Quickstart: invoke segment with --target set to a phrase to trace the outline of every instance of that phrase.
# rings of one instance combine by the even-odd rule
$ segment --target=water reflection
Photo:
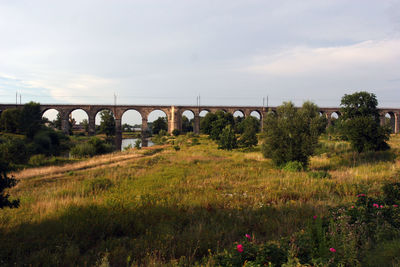
[[[136,140],[139,140],[136,138],[128,138],[126,139],[122,139],[121,150],[122,152],[126,147],[131,146],[133,149],[135,146]],[[148,147],[153,146],[154,144],[151,140],[147,140],[147,139],[144,140],[138,139],[142,141],[141,146]]]

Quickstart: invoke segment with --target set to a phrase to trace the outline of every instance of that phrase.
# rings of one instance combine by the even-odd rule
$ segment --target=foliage
[[[387,143],[388,142],[391,130],[389,126],[380,126],[380,116],[377,108],[378,102],[374,94],[363,91],[348,95],[343,95],[341,102],[341,111],[342,115],[340,119],[342,126],[342,135],[348,140],[349,140],[353,148],[358,152],[373,150],[375,151],[380,150],[387,150],[389,147]]]
[[[25,137],[17,136],[2,136],[0,139],[0,158],[5,159],[10,163],[11,167],[14,167],[15,165],[22,164],[26,163],[31,153],[29,152],[31,146],[28,146]]]
[[[291,161],[297,161],[302,163],[305,168],[308,164],[309,158],[314,152],[317,146],[319,136],[323,131],[326,124],[326,120],[320,116],[317,105],[306,101],[300,109],[295,108],[294,104],[290,102],[282,105],[277,108],[277,114],[269,112],[265,118],[264,131],[264,143],[262,147],[262,152],[265,157],[271,157],[276,165],[283,165]]]
[[[159,117],[153,122],[152,127],[152,133],[156,135],[160,133],[160,131],[164,130],[165,132],[168,131],[168,127],[167,118],[163,117]]]
[[[232,129],[231,125],[227,125],[222,131],[217,142],[218,144],[218,148],[221,149],[231,150],[237,147],[237,141],[233,128]]]
[[[135,146],[133,146],[137,149],[141,149],[141,145],[142,141],[139,139],[138,138],[135,142]]]
[[[172,131],[172,135],[176,136],[180,135],[180,130],[179,129],[175,129]]]
[[[83,188],[85,195],[92,194],[100,193],[100,192],[108,190],[112,185],[112,181],[110,179],[106,178],[99,177],[99,178],[92,179],[90,180],[86,180],[84,183],[84,188]]]
[[[98,155],[112,152],[113,150],[113,146],[105,141],[97,137],[93,137],[86,143],[80,143],[73,147],[72,148],[70,152],[71,156],[74,157],[78,158],[85,157],[91,157],[95,155]]]
[[[216,115],[216,120],[214,120],[211,124],[211,131],[209,135],[210,139],[218,141],[222,136],[222,133],[229,124],[230,128],[230,132],[234,133],[234,118],[232,114],[222,111],[218,111],[214,114]]]
[[[259,131],[260,127],[260,121],[256,118],[252,116],[250,116],[241,121],[241,122],[238,127],[240,130],[242,134],[240,135],[239,142],[238,142],[240,147],[252,147],[257,145],[258,144],[257,133]]]
[[[14,109],[8,109],[4,110],[1,114],[0,121],[0,130],[7,133],[17,133],[20,129],[20,124],[21,110],[16,108]]]
[[[205,116],[200,119],[200,130],[202,133],[210,135],[211,133],[212,127],[212,123],[218,118],[216,114],[211,112],[208,112]]]
[[[107,135],[107,136],[111,136],[115,135],[115,119],[113,114],[112,111],[108,110],[103,110],[100,112],[101,120],[99,130],[100,133],[103,133]]]
[[[193,132],[193,130],[194,120],[192,119],[189,120],[184,114],[182,117],[182,132],[185,133],[189,132]]]
[[[296,172],[303,171],[305,166],[304,165],[302,162],[296,161],[289,161],[283,166],[283,170],[292,172]]]
[[[17,180],[16,179],[12,177],[8,177],[7,175],[10,170],[10,168],[9,164],[5,158],[1,156],[0,157],[0,209],[4,208],[5,207],[15,208],[19,206],[19,200],[9,200],[9,194],[5,193],[4,190],[12,187],[16,185],[17,184]]]
[[[20,126],[21,132],[25,134],[28,138],[33,138],[36,133],[41,129],[42,125],[42,118],[40,108],[40,103],[30,102],[26,104],[25,104],[21,112],[20,119]]]

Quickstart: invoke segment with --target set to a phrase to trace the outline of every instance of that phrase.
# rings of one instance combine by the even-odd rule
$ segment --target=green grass
[[[224,250],[247,233],[254,236],[261,242],[286,237],[303,228],[312,216],[326,214],[329,207],[347,204],[355,200],[357,193],[365,193],[372,196],[380,194],[381,186],[385,183],[398,180],[400,172],[400,163],[397,158],[400,145],[400,136],[391,136],[392,151],[357,155],[350,151],[347,143],[322,139],[319,154],[311,159],[310,170],[302,172],[290,172],[275,168],[269,159],[263,159],[258,149],[246,151],[236,150],[230,152],[217,149],[217,145],[203,137],[196,137],[200,144],[193,146],[190,138],[179,137],[180,151],[175,151],[172,146],[157,147],[111,154],[110,158],[128,154],[138,154],[138,156],[121,162],[112,160],[102,166],[65,172],[60,175],[49,173],[34,177],[23,178],[17,186],[10,191],[11,196],[21,198],[21,208],[0,210],[0,265],[91,265],[107,260],[114,266],[130,265],[193,264],[209,254]],[[329,173],[328,179],[311,173]]]

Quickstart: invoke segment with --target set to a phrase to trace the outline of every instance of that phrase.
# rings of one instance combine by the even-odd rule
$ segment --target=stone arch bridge
[[[95,118],[97,113],[103,110],[110,110],[114,114],[116,131],[116,146],[120,148],[122,139],[122,127],[121,122],[123,114],[129,110],[135,110],[140,113],[142,120],[142,133],[146,133],[148,129],[148,117],[151,112],[157,110],[161,110],[166,114],[168,122],[168,133],[176,129],[182,130],[182,116],[183,112],[188,111],[192,112],[194,116],[194,133],[200,133],[200,113],[203,111],[214,112],[221,110],[232,114],[238,111],[242,113],[244,117],[250,116],[250,114],[256,112],[259,116],[262,127],[263,123],[263,119],[267,111],[276,111],[276,107],[244,106],[184,106],[150,105],[101,105],[79,104],[40,104],[42,115],[48,110],[53,109],[59,112],[62,123],[62,129],[65,133],[69,133],[69,117],[72,111],[79,109],[85,111],[88,117],[89,129],[89,135],[95,135]],[[393,133],[399,133],[400,127],[400,108],[381,108],[380,111],[382,125],[389,119]],[[340,107],[328,107],[326,108],[320,107],[320,114],[326,116],[329,125],[334,117],[336,112],[336,117],[340,116]],[[0,104],[0,112],[6,109],[15,108],[22,108],[24,104]]]

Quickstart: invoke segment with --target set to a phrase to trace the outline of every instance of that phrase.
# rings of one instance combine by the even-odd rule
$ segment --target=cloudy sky
[[[337,106],[344,94],[362,90],[376,93],[381,107],[400,107],[400,0],[308,0],[302,1],[212,0],[154,0],[132,1],[124,0],[66,1],[42,0],[30,1],[0,0],[0,98],[2,103],[15,102],[16,91],[22,95],[22,103],[32,100],[44,103],[113,103],[115,92],[118,104],[196,104],[196,96],[201,95],[201,105],[262,105],[262,98],[268,96],[269,105],[278,105],[289,99],[299,105],[305,100],[311,100],[320,106]]]

